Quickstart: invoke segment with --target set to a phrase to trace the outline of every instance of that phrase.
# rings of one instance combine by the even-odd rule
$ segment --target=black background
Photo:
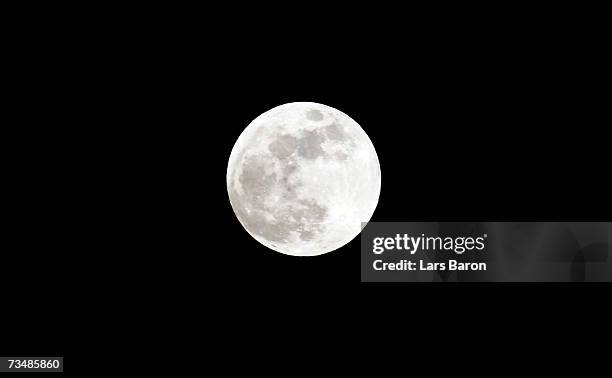
[[[604,105],[598,68],[604,52],[593,39],[577,37],[573,29],[542,27],[537,18],[528,23],[499,25],[492,19],[476,27],[467,22],[448,24],[434,14],[425,20],[413,13],[399,20],[390,9],[362,15],[307,12],[317,23],[281,18],[266,23],[254,17],[220,25],[209,21],[216,13],[194,19],[130,17],[81,33],[89,18],[80,18],[78,28],[56,26],[60,34],[19,31],[21,36],[37,44],[18,44],[20,91],[13,94],[21,116],[7,138],[11,212],[1,281],[8,301],[1,307],[7,327],[1,341],[5,355],[64,355],[75,370],[96,366],[95,352],[126,356],[151,351],[155,355],[186,353],[200,358],[209,346],[234,363],[253,358],[252,368],[269,367],[272,360],[305,355],[317,361],[336,360],[347,351],[352,365],[365,366],[380,360],[375,351],[389,351],[401,364],[407,351],[432,351],[490,348],[513,341],[521,342],[526,360],[538,358],[538,341],[569,345],[563,352],[573,355],[570,337],[598,332],[603,326],[606,285],[384,285],[359,283],[359,239],[337,251],[314,258],[297,258],[270,251],[248,236],[232,212],[225,186],[226,165],[234,142],[251,120],[272,107],[294,101],[314,101],[334,107],[354,118],[368,134],[378,153],[382,175],[381,196],[373,221],[501,221],[606,220],[609,188],[605,180],[608,139],[597,111]],[[264,358],[254,357],[263,348]]]

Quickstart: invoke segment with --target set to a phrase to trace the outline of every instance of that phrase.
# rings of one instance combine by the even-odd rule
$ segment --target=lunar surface
[[[376,207],[380,193],[381,181],[380,167],[375,149],[367,135],[359,125],[347,115],[331,107],[315,103],[300,102],[281,105],[264,113],[251,122],[239,137],[231,153],[227,170],[227,187],[230,201],[237,218],[249,234],[258,241],[271,249],[288,255],[305,256],[320,255],[340,248],[359,234],[362,228],[362,222],[368,222]]]

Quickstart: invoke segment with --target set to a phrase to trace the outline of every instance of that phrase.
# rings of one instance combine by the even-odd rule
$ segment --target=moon
[[[369,221],[377,205],[381,186],[380,166],[374,146],[365,132],[355,121],[341,111],[325,105],[311,102],[295,102],[278,106],[262,114],[250,123],[239,137],[232,150],[227,167],[227,188],[230,202],[235,214],[242,225],[251,236],[266,247],[284,254],[298,256],[316,256],[338,249],[354,239],[362,230],[362,223]]]

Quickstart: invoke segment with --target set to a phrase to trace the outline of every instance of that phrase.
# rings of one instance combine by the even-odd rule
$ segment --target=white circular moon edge
[[[232,150],[227,167],[227,189],[231,205],[241,224],[250,235],[262,244],[275,251],[294,256],[311,256],[320,255],[340,248],[356,237],[361,231],[363,223],[367,223],[373,214],[379,199],[381,184],[380,166],[374,146],[365,132],[355,121],[341,111],[325,105],[311,102],[295,102],[278,106],[264,113],[251,122],[239,137]]]

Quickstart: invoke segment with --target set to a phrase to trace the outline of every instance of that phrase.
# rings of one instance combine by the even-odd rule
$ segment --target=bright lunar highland
[[[340,111],[325,105],[307,102],[296,102],[278,106],[264,113],[251,122],[238,138],[230,155],[227,171],[227,187],[230,201],[237,218],[250,235],[262,244],[274,250],[288,255],[305,256],[320,255],[340,248],[358,235],[362,228],[362,222],[369,221],[377,205],[381,186],[380,166],[375,149],[366,133],[354,120]]]

